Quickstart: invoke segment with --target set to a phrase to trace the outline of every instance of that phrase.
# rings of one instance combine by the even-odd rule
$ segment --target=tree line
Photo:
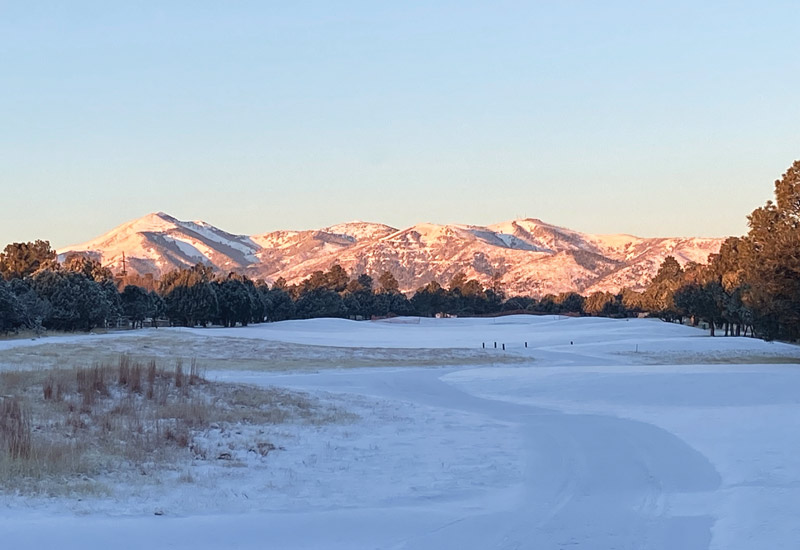
[[[262,322],[329,317],[364,319],[400,315],[423,316],[445,315],[458,316],[492,315],[508,312],[587,314],[618,316],[632,314],[621,305],[620,297],[609,294],[594,295],[586,299],[576,293],[549,295],[540,299],[518,296],[507,298],[498,284],[486,288],[478,281],[458,272],[445,287],[434,281],[422,286],[409,296],[399,291],[398,281],[389,271],[383,272],[376,280],[365,273],[352,277],[336,263],[326,271],[316,271],[299,284],[289,285],[281,278],[271,284],[236,273],[218,274],[200,262],[190,268],[171,271],[162,277],[155,290],[149,291],[140,286],[128,284],[119,290],[120,279],[114,277],[110,270],[88,256],[73,254],[60,264],[46,240],[33,243],[12,243],[0,255],[0,333],[20,329],[91,330],[96,327],[113,326],[119,318],[126,318],[134,328],[143,326],[147,319],[167,319],[172,326],[243,326]]]
[[[444,286],[433,280],[408,296],[400,292],[396,278],[387,270],[375,279],[365,274],[351,276],[339,265],[315,272],[299,284],[288,285],[281,277],[271,285],[237,273],[219,274],[203,263],[166,273],[152,291],[133,284],[117,288],[120,280],[93,258],[83,255],[71,255],[61,264],[47,241],[9,244],[0,255],[0,333],[21,329],[87,330],[112,324],[122,316],[141,327],[147,319],[161,318],[176,326],[233,326],[272,321],[326,317],[365,319],[398,315],[431,316],[438,314],[460,316],[492,315],[515,312],[623,317],[645,314],[671,321],[689,319],[692,324],[707,323],[713,336],[718,328],[728,335],[748,335],[771,339],[797,340],[800,336],[800,174],[799,160],[775,184],[775,200],[750,213],[748,235],[726,239],[719,252],[710,256],[708,264],[681,264],[672,256],[666,258],[645,291],[597,292],[584,296],[573,291],[539,298],[506,295],[500,285],[485,286],[459,272]]]
[[[774,198],[748,215],[749,230],[746,235],[726,239],[717,254],[711,255],[707,264],[688,264],[683,267],[673,258],[666,258],[652,282],[640,298],[644,309],[667,320],[689,317],[695,324],[700,321],[707,323],[713,336],[717,329],[722,329],[726,335],[752,335],[769,340],[776,339],[796,342],[800,337],[800,161],[796,161],[774,184]]]

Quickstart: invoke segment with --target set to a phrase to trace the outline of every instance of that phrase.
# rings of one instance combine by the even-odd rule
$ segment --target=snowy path
[[[250,335],[301,343],[409,347],[416,343],[454,348],[481,339],[538,340],[523,352],[537,361],[523,367],[334,369],[300,373],[211,372],[217,378],[372,400],[416,412],[418,428],[448,419],[453,448],[483,452],[485,444],[497,447],[485,460],[492,462],[506,457],[520,464],[518,474],[499,478],[493,485],[469,478],[432,496],[402,487],[380,502],[352,499],[347,506],[309,506],[291,511],[255,511],[243,514],[109,517],[95,514],[84,517],[12,510],[0,515],[0,536],[14,548],[123,548],[438,549],[745,550],[759,548],[794,550],[800,537],[800,451],[792,420],[800,413],[800,369],[795,365],[635,365],[636,358],[625,354],[635,345],[658,354],[728,354],[731,358],[766,353],[796,354],[795,348],[745,339],[698,338],[692,329],[648,321],[628,323],[594,319],[562,321],[526,319],[499,326],[479,319],[423,327],[359,325],[360,334],[341,322],[321,321],[313,327],[285,325],[250,331]],[[385,440],[380,450],[397,470],[394,484],[416,475],[417,455],[428,451],[435,463],[443,449],[424,429],[415,438],[398,432],[398,441],[375,425],[372,440],[367,428],[355,437],[365,445]],[[380,495],[387,476],[369,475],[369,469],[318,474],[343,476],[340,482]]]
[[[719,475],[705,458],[675,436],[653,425],[604,415],[571,415],[534,407],[478,398],[441,381],[441,370],[409,370],[285,376],[267,381],[285,386],[352,392],[481,414],[496,420],[518,424],[520,437],[524,438],[527,466],[522,487],[513,500],[488,499],[483,505],[455,516],[443,517],[436,528],[410,535],[403,543],[391,544],[387,541],[375,547],[410,548],[442,548],[457,541],[462,548],[557,548],[574,546],[581,548],[681,549],[690,550],[708,548],[713,518],[707,516],[673,517],[668,512],[668,497],[673,494],[716,490],[720,483]],[[264,377],[256,376],[245,380],[254,384]],[[385,510],[388,515],[398,517],[396,510]]]

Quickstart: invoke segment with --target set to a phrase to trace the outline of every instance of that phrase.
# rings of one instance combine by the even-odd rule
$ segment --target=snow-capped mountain
[[[115,271],[123,270],[123,254],[128,272],[143,274],[148,273],[159,275],[176,268],[191,266],[199,262],[208,263],[222,270],[240,270],[258,261],[255,255],[262,248],[248,237],[230,234],[202,221],[187,222],[178,220],[162,212],[157,212],[126,223],[91,241],[78,245],[73,245],[57,251],[61,260],[73,252],[87,253]]]
[[[90,242],[63,248],[57,252],[62,259],[72,252],[88,253],[118,272],[122,270],[123,252],[128,273],[160,275],[175,268],[191,266],[200,261],[223,271],[237,271],[271,281],[283,276],[290,284],[299,282],[316,270],[326,270],[335,262],[354,275],[366,273],[375,277],[388,270],[398,279],[402,290],[411,291],[435,279],[444,286],[460,271],[488,286],[497,283],[512,294],[540,295],[569,291],[588,293],[600,290],[615,292],[625,287],[641,289],[655,273],[665,257],[672,254],[680,262],[705,262],[709,254],[719,251],[722,238],[642,238],[630,235],[592,235],[549,224],[537,219],[520,219],[488,226],[419,224],[401,230],[382,224],[356,221],[316,230],[296,231],[278,231],[252,236],[230,234],[206,223],[180,221],[161,211],[124,224]]]

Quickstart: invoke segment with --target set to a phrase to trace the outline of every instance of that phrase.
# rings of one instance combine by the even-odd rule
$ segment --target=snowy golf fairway
[[[329,319],[285,322],[233,329],[158,329],[158,338],[181,337],[199,349],[214,344],[220,359],[205,359],[209,378],[304,391],[357,415],[358,420],[323,426],[278,426],[272,436],[285,450],[270,454],[265,466],[243,466],[222,477],[197,467],[192,482],[143,487],[134,477],[111,496],[48,499],[8,495],[0,497],[0,538],[3,548],[105,549],[109,548],[264,549],[467,549],[794,550],[800,543],[800,350],[795,346],[744,338],[710,337],[702,330],[654,320],[516,316],[493,319],[397,319],[379,323]],[[20,368],[21,352],[35,359],[38,346],[88,345],[131,351],[155,345],[150,330],[106,335],[0,341],[0,369]],[[302,349],[315,368],[240,368],[235,350]],[[349,356],[335,349],[359,349],[359,366],[347,365]],[[371,349],[382,359],[368,367]],[[464,356],[463,366],[445,359]],[[415,358],[404,367],[403,355]]]

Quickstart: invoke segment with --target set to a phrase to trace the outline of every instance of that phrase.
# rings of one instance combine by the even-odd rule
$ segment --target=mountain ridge
[[[182,221],[163,212],[154,212],[137,219],[126,222],[90,241],[57,250],[61,260],[71,253],[86,253],[118,273],[122,270],[122,257],[129,273],[161,275],[173,269],[188,267],[200,261],[222,271],[235,271],[272,282],[282,276],[290,284],[299,282],[316,270],[326,270],[336,262],[353,275],[366,273],[375,277],[388,270],[399,280],[401,290],[409,292],[433,280],[445,285],[459,271],[487,286],[498,283],[510,293],[538,296],[549,293],[609,291],[616,292],[623,288],[641,289],[654,274],[665,257],[672,254],[680,263],[694,262],[705,263],[709,254],[718,252],[723,238],[673,237],[647,238],[624,234],[587,234],[532,218],[523,218],[487,225],[417,223],[404,229],[374,222],[353,221],[311,230],[280,230],[250,236],[233,234],[202,221]]]

